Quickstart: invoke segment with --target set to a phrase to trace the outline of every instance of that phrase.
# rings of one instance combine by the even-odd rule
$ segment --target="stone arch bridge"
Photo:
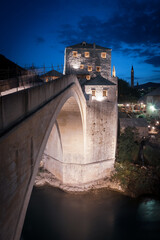
[[[61,182],[71,185],[82,185],[105,177],[108,170],[113,166],[114,162],[116,143],[116,136],[117,128],[113,121],[116,115],[116,106],[110,103],[107,108],[110,113],[110,119],[103,108],[103,104],[97,105],[97,103],[91,104],[87,103],[77,78],[73,75],[69,75],[53,81],[28,89],[4,96],[0,98],[0,196],[0,239],[7,240],[19,240],[29,200],[42,155],[44,159],[46,168],[56,176]],[[102,133],[99,137],[98,132],[101,131],[107,121],[113,124],[113,129],[108,133]],[[101,118],[98,123],[99,127],[95,127],[96,118]],[[110,148],[106,147],[110,142]],[[97,110],[100,106],[101,111]],[[113,133],[114,138],[110,137]]]

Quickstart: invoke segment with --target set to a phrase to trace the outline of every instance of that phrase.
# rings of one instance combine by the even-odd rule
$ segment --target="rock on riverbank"
[[[88,191],[94,189],[107,188],[111,190],[122,192],[124,192],[121,187],[119,183],[111,181],[109,178],[102,179],[94,182],[86,183],[88,184],[78,185],[72,186],[61,183],[55,176],[46,170],[42,169],[44,170],[39,171],[36,178],[35,182],[35,186],[40,187],[45,185],[49,185],[55,187],[57,187],[67,192],[81,192]]]

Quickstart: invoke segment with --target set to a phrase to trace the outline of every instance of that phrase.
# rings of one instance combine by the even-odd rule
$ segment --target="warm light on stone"
[[[79,65],[78,64],[74,64],[73,67],[74,69],[78,69],[79,67]]]
[[[115,65],[114,67],[113,65],[112,76],[112,77],[116,77]]]

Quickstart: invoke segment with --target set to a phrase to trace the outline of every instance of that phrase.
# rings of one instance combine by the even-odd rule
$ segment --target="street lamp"
[[[156,110],[153,104],[152,106],[151,104],[150,109],[151,111],[155,111]]]

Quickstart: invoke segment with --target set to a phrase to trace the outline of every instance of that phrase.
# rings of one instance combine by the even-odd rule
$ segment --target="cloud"
[[[156,56],[149,58],[145,60],[145,63],[151,64],[155,67],[160,67],[160,56]]]
[[[41,44],[45,42],[45,39],[42,37],[37,37],[36,39],[36,43],[39,44]]]
[[[95,42],[100,45],[107,47],[112,48],[116,51],[121,50],[125,54],[130,55],[134,57],[147,57],[144,62],[157,66],[158,62],[158,57],[154,58],[155,54],[158,55],[160,51],[160,13],[160,5],[158,0],[147,1],[141,0],[132,0],[128,1],[124,0],[117,1],[117,6],[116,11],[113,11],[109,18],[107,17],[100,18],[95,16],[82,16],[76,25],[69,24],[65,25],[62,25],[60,30],[58,31],[60,42],[66,46],[69,45],[84,41],[91,42]],[[107,8],[107,2],[106,4],[106,10]],[[107,9],[106,11],[106,17],[107,15]]]

